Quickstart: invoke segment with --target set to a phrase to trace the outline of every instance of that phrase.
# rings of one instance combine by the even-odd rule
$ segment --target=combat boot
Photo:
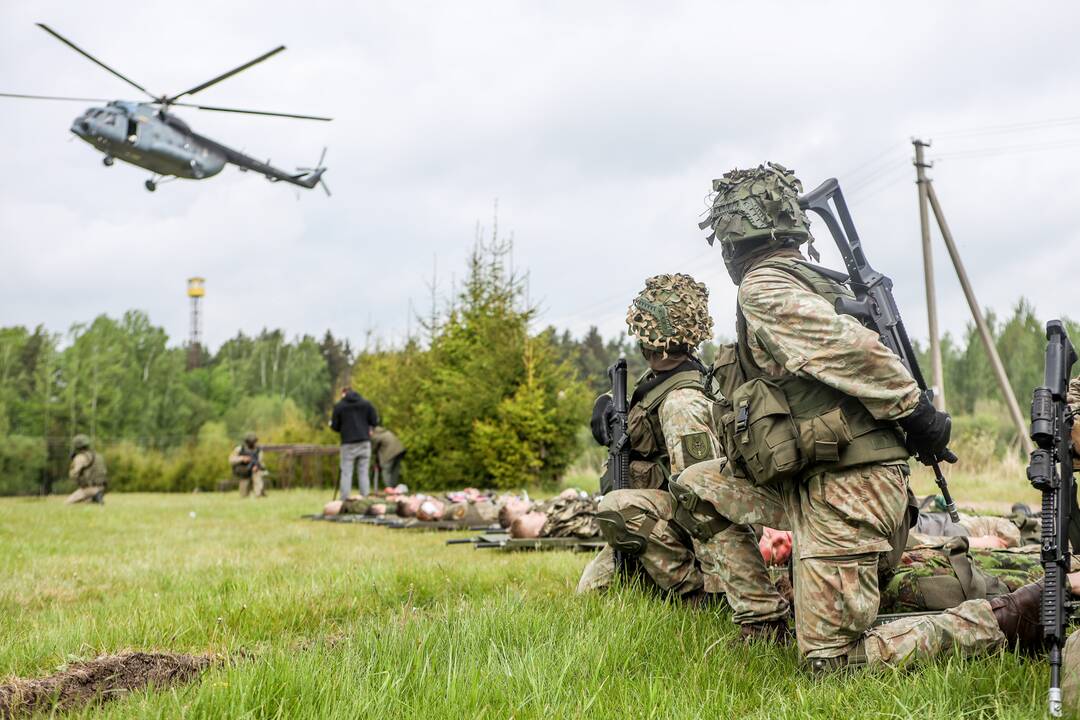
[[[772,620],[748,623],[740,625],[740,635],[743,643],[763,642],[786,647],[792,644],[794,636],[785,617]]]
[[[699,609],[708,609],[722,606],[726,601],[724,594],[720,593],[707,592],[699,588],[689,593],[679,596],[679,600],[686,606]]]
[[[1040,609],[1044,583],[1040,580],[1022,587],[1011,593],[993,598],[989,601],[991,609],[1001,631],[1005,636],[1008,645],[1029,654],[1035,654],[1046,649],[1046,641],[1040,619]]]

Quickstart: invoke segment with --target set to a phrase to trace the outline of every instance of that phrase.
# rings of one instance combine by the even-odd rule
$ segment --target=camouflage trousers
[[[630,512],[626,528],[631,532],[640,532],[644,523],[656,521],[649,534],[647,548],[638,558],[642,569],[655,586],[662,591],[682,596],[702,591],[709,593],[721,593],[719,554],[713,549],[714,541],[699,542],[688,537],[674,526],[675,500],[666,490],[621,490],[606,495],[600,503],[598,511]],[[605,547],[585,568],[577,588],[578,593],[607,588],[614,580],[614,557],[610,547]]]
[[[250,495],[257,497],[265,497],[264,471],[259,470],[255,470],[252,474],[251,478],[242,478],[239,482],[239,492],[241,497],[247,497]]]
[[[759,487],[724,472],[724,461],[709,461],[689,467],[676,481],[691,490],[731,524],[704,543],[687,544],[687,535],[672,527],[676,505],[670,494],[659,491],[623,491],[606,495],[599,510],[615,510],[625,519],[626,531],[649,537],[639,562],[660,587],[683,593],[702,580],[701,562],[695,563],[697,547],[706,547],[706,563],[733,610],[733,619],[740,624],[777,619],[788,615],[788,603],[776,589],[761,556],[751,523],[793,531],[795,623],[799,649],[807,658],[865,657],[870,664],[899,664],[918,653],[935,653],[954,646],[975,654],[1004,641],[986,600],[970,601],[939,615],[905,619],[869,630],[879,610],[878,565],[895,566],[906,533],[907,477],[899,465],[865,466],[816,476],[806,481]],[[587,568],[578,590],[584,590],[597,576],[602,556]]]
[[[73,504],[92,501],[95,496],[105,490],[105,486],[86,486],[78,488],[65,499],[65,504]]]

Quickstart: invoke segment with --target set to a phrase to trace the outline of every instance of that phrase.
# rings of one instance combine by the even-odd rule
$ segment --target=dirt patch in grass
[[[191,655],[156,652],[126,652],[118,654],[102,656],[92,660],[72,663],[59,672],[48,677],[33,679],[16,678],[0,686],[0,718],[15,718],[50,709],[70,710],[92,703],[99,703],[119,698],[129,692],[151,686],[164,688],[192,681],[215,661],[210,655]]]

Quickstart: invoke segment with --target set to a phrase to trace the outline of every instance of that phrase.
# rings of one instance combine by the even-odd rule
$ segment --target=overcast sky
[[[0,91],[139,99],[135,91],[33,26],[41,20],[156,94],[181,91],[283,43],[289,50],[196,96],[206,104],[332,115],[335,122],[322,123],[179,111],[198,132],[288,169],[313,163],[326,145],[330,198],[229,168],[210,180],[167,183],[150,195],[143,186],[147,171],[120,163],[105,169],[98,153],[67,130],[88,104],[0,99],[0,132],[6,156],[0,182],[0,325],[43,323],[56,332],[100,314],[140,308],[180,342],[187,333],[186,277],[206,276],[205,336],[212,348],[239,330],[282,327],[290,334],[331,331],[361,344],[366,335],[399,342],[409,325],[410,301],[425,308],[434,267],[442,293],[461,272],[478,223],[489,229],[496,197],[501,232],[514,232],[516,267],[529,269],[531,298],[543,308],[540,322],[581,333],[594,323],[608,336],[622,331],[626,305],[648,275],[682,270],[709,284],[718,333],[732,335],[734,289],[697,224],[711,180],[730,168],[774,160],[795,169],[808,189],[835,175],[845,189],[871,262],[895,279],[900,305],[914,337],[926,337],[926,319],[911,136],[932,138],[933,179],[981,303],[1003,314],[1024,294],[1044,319],[1074,311],[1080,255],[1076,170],[1080,152],[1080,56],[1074,48],[1080,7],[1071,3],[667,2],[283,2],[234,0],[224,2],[0,3]],[[934,251],[942,327],[961,332],[970,314],[935,229]],[[819,248],[832,244],[818,222]]]

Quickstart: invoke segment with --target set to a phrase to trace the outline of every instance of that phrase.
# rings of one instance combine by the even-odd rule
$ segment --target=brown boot
[[[785,618],[766,621],[749,623],[740,625],[740,635],[744,643],[763,642],[784,646],[791,646],[794,637]]]
[[[723,593],[716,593],[706,592],[702,589],[698,589],[692,592],[679,596],[679,600],[686,606],[701,609],[707,609],[722,606],[725,602],[725,597]]]
[[[1023,586],[1010,594],[993,598],[989,601],[996,620],[1008,643],[1026,653],[1034,654],[1045,650],[1046,644],[1040,619],[1040,611],[1043,589],[1043,580]]]

